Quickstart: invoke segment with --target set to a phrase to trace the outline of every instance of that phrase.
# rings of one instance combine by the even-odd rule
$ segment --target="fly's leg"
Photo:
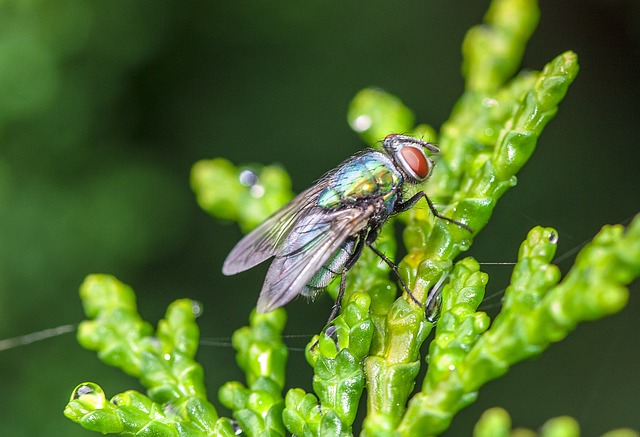
[[[436,284],[432,287],[428,294],[427,299],[424,306],[425,310],[425,318],[430,322],[435,324],[440,316],[441,294],[442,285],[448,275],[443,274]],[[390,268],[395,274],[403,288],[414,302],[420,307],[422,307],[421,303],[412,293],[399,273],[397,265],[370,243],[368,245],[374,253],[382,259]]]
[[[346,274],[353,266],[360,256],[364,247],[366,235],[364,231],[359,234],[357,243],[352,254],[345,263],[341,271],[341,276],[338,295],[332,308],[332,311],[325,326],[329,325],[338,315],[341,309],[341,304],[346,288]],[[313,350],[317,346],[319,341],[318,340],[311,346],[310,350]],[[329,328],[325,329],[325,335],[331,335]]]
[[[431,211],[435,217],[448,221],[457,225],[465,229],[471,233],[474,231],[467,225],[463,223],[446,216],[440,214],[424,191],[420,191],[407,200],[399,203],[395,207],[393,211],[397,213],[406,211],[412,207],[422,198],[426,200]]]
[[[421,303],[413,294],[403,279],[400,275],[396,264],[392,261],[385,255],[370,243],[366,243],[372,251],[385,262],[394,273],[403,288],[414,302],[419,306],[422,307]]]
[[[341,307],[341,303],[346,287],[346,274],[348,269],[344,268],[341,273],[341,276],[338,295],[332,308],[332,311],[327,322],[327,326],[337,317],[340,311]]]
[[[341,308],[341,304],[346,288],[346,274],[353,266],[359,258],[366,242],[366,237],[367,233],[363,229],[358,236],[358,240],[353,252],[344,265],[341,271],[341,279],[338,294],[333,307],[332,311],[328,320],[327,325],[339,314]]]
[[[381,259],[386,263],[393,272],[398,279],[400,283],[403,288],[414,302],[420,307],[422,307],[421,303],[413,294],[409,288],[406,283],[400,275],[396,264],[392,261],[383,253],[376,248],[373,244],[377,238],[380,230],[379,227],[374,227],[376,228],[371,229],[366,239],[366,243],[369,248]]]
[[[342,299],[344,295],[346,287],[346,274],[353,266],[360,256],[364,247],[365,241],[365,234],[364,231],[359,234],[358,241],[353,252],[344,265],[341,271],[341,277],[338,295],[333,306],[332,311],[326,325],[331,323],[340,312]]]

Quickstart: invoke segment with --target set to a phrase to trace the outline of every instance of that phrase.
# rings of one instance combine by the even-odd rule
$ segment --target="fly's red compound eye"
[[[420,150],[414,147],[405,147],[400,150],[400,154],[407,167],[407,169],[412,171],[418,179],[423,180],[429,176],[431,164],[425,154]]]

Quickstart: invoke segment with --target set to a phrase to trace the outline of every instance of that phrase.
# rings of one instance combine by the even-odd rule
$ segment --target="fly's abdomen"
[[[347,161],[330,176],[326,187],[318,198],[318,205],[324,208],[331,209],[354,204],[359,201],[380,198],[386,202],[387,198],[395,197],[397,187],[402,184],[402,176],[394,167],[389,158],[380,152],[372,151],[357,156]]]
[[[349,238],[329,260],[326,264],[321,267],[300,293],[306,297],[314,298],[328,286],[336,277],[340,275],[345,265],[353,253],[355,248],[356,242],[356,238]]]

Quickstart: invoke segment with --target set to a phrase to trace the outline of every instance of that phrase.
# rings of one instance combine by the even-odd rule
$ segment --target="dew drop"
[[[201,316],[203,311],[203,307],[200,301],[192,300],[191,303],[191,308],[193,315],[197,318]]]
[[[258,181],[258,177],[253,171],[249,170],[244,170],[240,173],[239,178],[239,180],[241,184],[247,186],[251,186],[255,185]]]
[[[484,98],[482,101],[482,105],[487,108],[491,108],[499,106],[499,104],[498,100],[491,98]]]
[[[354,119],[352,123],[352,127],[355,131],[360,132],[361,132],[365,131],[371,127],[372,123],[371,117],[367,115],[360,115]]]
[[[94,387],[88,384],[85,384],[78,386],[74,393],[73,398],[74,399],[78,399],[83,396],[89,395],[94,393],[95,391]]]
[[[261,185],[256,185],[258,184],[251,186],[250,191],[251,195],[256,198],[260,198],[264,195],[265,191],[264,187]]]
[[[458,243],[458,245],[461,251],[467,251],[469,248],[471,243],[468,239],[464,239]],[[463,230],[464,232],[464,229]]]

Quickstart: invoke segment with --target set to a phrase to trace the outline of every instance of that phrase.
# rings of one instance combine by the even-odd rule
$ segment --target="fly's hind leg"
[[[333,332],[329,326],[334,319],[339,315],[341,308],[341,304],[346,288],[346,274],[356,262],[360,256],[364,247],[366,238],[365,233],[360,233],[353,252],[347,260],[341,270],[340,275],[340,280],[339,291],[326,324],[325,335],[331,336]],[[318,344],[318,340],[310,348],[312,351]]]
[[[413,294],[402,277],[400,275],[396,264],[392,261],[385,255],[371,244],[372,243],[367,243],[370,249],[388,265],[398,279],[400,283],[404,290],[410,297],[418,306],[422,307],[422,304]]]
[[[430,322],[434,324],[437,322],[440,313],[441,297],[442,286],[448,275],[443,274],[436,284],[430,289],[424,306],[425,310],[425,318]],[[397,265],[370,243],[368,245],[374,253],[382,259],[390,268],[395,274],[404,290],[409,296],[419,307],[423,307],[422,303],[414,296],[399,273]]]
[[[341,276],[339,290],[337,297],[333,306],[332,311],[326,325],[332,322],[339,313],[341,308],[341,304],[346,288],[346,274],[353,266],[359,258],[366,242],[366,234],[362,231],[358,236],[358,240],[352,253],[345,263],[341,270]]]
[[[345,292],[346,284],[346,274],[348,269],[344,268],[342,269],[340,281],[339,290],[337,297],[332,308],[332,311],[327,321],[326,325],[329,325],[338,315],[340,311],[341,307],[341,302]]]

